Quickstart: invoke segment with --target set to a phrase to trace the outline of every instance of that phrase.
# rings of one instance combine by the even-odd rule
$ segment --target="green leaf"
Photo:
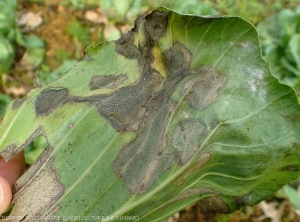
[[[14,55],[14,50],[10,42],[5,38],[0,35],[0,73],[2,73],[9,69],[12,64]]]
[[[279,79],[282,83],[287,84],[293,87],[298,91],[300,90],[297,86],[298,79],[300,75],[300,65],[299,48],[300,22],[300,6],[293,11],[289,9],[283,9],[278,13],[268,18],[264,21],[259,24],[257,28],[260,35],[263,51],[264,56],[266,60],[270,63],[271,70],[275,77]]]
[[[45,48],[45,42],[40,38],[34,34],[31,34],[31,35],[24,37],[24,44],[23,46],[28,49],[41,48]]]
[[[290,185],[286,185],[278,192],[280,197],[285,197],[298,209],[300,209],[300,195],[298,191],[291,186]]]
[[[25,160],[27,164],[32,165],[33,163],[43,151],[47,146],[47,142],[44,137],[40,136],[41,137],[38,137],[30,144],[23,150],[25,150],[24,155],[25,153]]]
[[[45,42],[37,36],[33,34],[30,35],[23,38],[23,46],[27,49],[25,53],[20,62],[24,68],[31,70],[34,69],[38,68],[39,65],[43,62],[46,50],[45,46]]]
[[[42,221],[49,217],[53,219],[106,221],[127,219],[145,221],[162,221],[175,212],[198,200],[204,211],[231,212],[246,204],[252,205],[268,197],[285,184],[298,178],[300,165],[300,109],[296,95],[292,89],[279,83],[271,74],[267,63],[262,59],[257,33],[252,25],[238,17],[202,17],[178,14],[165,8],[158,8],[150,14],[137,19],[134,29],[114,42],[106,42],[87,49],[84,56],[76,66],[47,86],[33,89],[27,96],[10,104],[0,129],[0,144],[1,156],[8,160],[39,136],[46,137],[47,147],[37,160],[17,182],[14,206],[10,216],[18,216],[26,221],[36,217]]]
[[[50,83],[55,80],[61,75],[65,72],[74,67],[77,62],[76,60],[64,60],[64,61],[61,66],[60,66],[56,69],[54,71],[50,72],[47,68],[50,68],[48,67],[44,68],[44,70],[39,70],[38,77],[40,81],[40,83],[44,86]]]
[[[0,94],[0,118],[3,118],[4,115],[8,105],[12,100],[13,99],[9,96],[4,94]]]
[[[89,32],[89,29],[83,25],[79,22],[77,21],[73,21],[68,28],[67,32],[73,37],[76,39],[77,39],[85,45],[88,45],[90,43],[91,39]]]
[[[300,73],[300,33],[293,35],[289,43],[288,48],[290,50],[288,50],[291,54],[291,61],[293,61],[294,62],[296,67],[297,73]]]
[[[113,4],[115,8],[117,13],[120,17],[124,19],[126,14],[130,7],[130,3],[131,5],[133,1],[132,0],[124,1],[113,0]]]
[[[100,6],[101,4],[101,7],[105,13],[105,14],[108,18],[113,19],[116,21],[123,21],[125,18],[126,14],[131,6],[137,1],[130,0],[124,1],[120,1],[115,0],[111,1],[101,1]]]
[[[15,0],[1,0],[0,3],[0,35],[4,37],[8,37],[10,32],[12,32],[16,25],[15,22],[15,9],[17,5],[17,1]]]
[[[15,41],[18,36],[19,32],[18,28],[16,27],[16,23],[15,18],[16,20],[15,10],[17,5],[17,1],[15,0],[1,0],[0,3],[0,74],[8,70],[11,66],[13,62],[14,56],[14,47]]]
[[[176,1],[175,2],[174,9],[179,12],[183,14],[188,14],[207,15],[218,15],[217,11],[214,9],[209,5],[205,3],[200,3],[196,0],[182,1],[178,0]]]

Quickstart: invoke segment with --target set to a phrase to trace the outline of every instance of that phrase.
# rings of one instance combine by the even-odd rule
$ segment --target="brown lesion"
[[[152,66],[155,60],[152,47],[159,47],[160,44],[158,40],[166,34],[170,12],[162,12],[156,11],[149,15],[141,17],[137,20],[135,28],[115,42],[115,51],[129,59],[137,59],[139,65],[143,70],[139,79],[134,85],[123,86],[108,94],[100,94],[86,97],[69,95],[67,89],[46,89],[38,96],[35,102],[35,111],[37,116],[48,115],[55,109],[65,103],[87,103],[96,107],[100,115],[106,119],[117,132],[128,131],[136,133],[136,138],[119,152],[113,166],[114,171],[125,180],[128,188],[131,192],[141,194],[149,190],[158,177],[174,163],[184,165],[200,150],[202,137],[207,134],[207,126],[199,120],[187,120],[180,125],[184,130],[185,138],[183,138],[184,147],[179,148],[173,147],[170,152],[164,152],[167,146],[173,146],[167,143],[167,130],[170,120],[179,106],[179,102],[171,98],[179,82],[186,81],[182,88],[182,97],[195,109],[202,110],[216,101],[220,89],[224,86],[226,79],[213,68],[206,67],[191,69],[190,64],[193,55],[185,46],[178,42],[174,43],[171,48],[163,52],[159,51],[161,63],[164,67],[164,75]],[[102,87],[115,88],[125,81],[126,74],[115,76],[106,75],[93,77],[90,81],[90,89],[95,90]],[[144,36],[144,41],[135,41],[140,31]],[[194,127],[195,131],[189,132],[189,122]]]
[[[170,12],[165,12],[155,11],[150,14],[146,15],[144,19],[145,19],[145,24],[143,24],[143,26],[145,29],[145,35],[148,43],[154,42],[157,41],[165,35],[167,28],[169,20]],[[152,44],[151,48],[153,46]]]
[[[167,146],[164,142],[168,124],[172,115],[176,110],[178,102],[170,99],[178,83],[188,75],[192,73],[190,69],[187,65],[182,65],[181,61],[185,61],[186,48],[177,42],[174,46],[163,54],[166,66],[167,74],[167,78],[163,79],[158,73],[156,75],[159,81],[150,87],[145,87],[144,82],[155,83],[152,72],[157,73],[148,66],[144,71],[140,82],[134,87],[127,88],[128,93],[137,88],[144,89],[143,93],[135,95],[136,94],[129,94],[134,97],[125,101],[133,110],[123,113],[120,118],[125,116],[125,120],[129,114],[132,121],[136,115],[137,117],[139,112],[142,108],[146,111],[140,120],[138,134],[137,138],[124,148],[120,152],[114,164],[114,169],[117,174],[124,178],[131,193],[143,193],[150,189],[157,178],[175,162],[179,160],[176,152],[167,154],[162,153]],[[120,91],[122,99],[126,95],[122,89],[114,93],[112,98],[116,97]],[[128,125],[124,125],[124,129],[128,129]],[[163,83],[163,87],[159,88],[161,83]],[[104,105],[99,105],[102,109]],[[107,104],[113,104],[111,101]]]
[[[138,59],[141,63],[145,59],[149,61],[153,59],[151,53],[152,48],[158,40],[166,34],[167,26],[168,24],[169,12],[164,12],[155,11],[150,14],[144,16],[140,16],[135,22],[135,27],[130,31],[115,42],[115,51],[129,59]],[[135,34],[139,33],[143,36],[143,40],[136,39]],[[137,46],[135,43],[135,40],[139,41]]]
[[[185,84],[189,84],[192,86],[186,86],[185,88],[192,88],[189,93],[185,98],[194,109],[202,110],[206,108],[210,105],[216,102],[218,95],[219,90],[222,89],[225,84],[226,84],[227,78],[226,76],[220,74],[215,68],[208,66],[201,66],[201,67],[195,70],[195,71],[198,75],[192,79],[188,82]]]
[[[18,146],[15,144],[11,144],[6,147],[0,154],[5,160],[5,161],[9,161],[12,158],[17,154],[20,152],[27,146],[36,138],[41,135],[42,135],[43,131],[43,127],[41,126],[39,126],[28,138],[26,141],[19,146]]]
[[[44,90],[37,96],[37,97],[34,104],[35,114],[38,116],[44,116],[48,115],[55,109],[59,106],[64,103],[68,100],[68,90],[66,89],[54,89],[48,88]]]
[[[165,66],[166,78],[151,66],[154,60],[153,55],[153,46],[157,47],[159,44],[158,40],[165,35],[168,23],[168,13],[156,12],[156,15],[152,14],[138,20],[137,25],[131,32],[116,42],[116,51],[129,59],[139,59],[139,65],[144,68],[140,80],[133,86],[121,88],[110,95],[94,97],[93,102],[98,108],[100,115],[105,117],[117,131],[133,131],[137,133],[137,138],[121,150],[114,164],[114,171],[125,180],[128,188],[131,192],[141,194],[150,189],[158,177],[174,163],[185,164],[197,153],[201,146],[201,141],[207,133],[207,126],[199,121],[189,120],[196,129],[192,132],[186,132],[186,137],[183,142],[187,145],[180,150],[173,147],[173,151],[167,153],[163,151],[171,144],[166,143],[166,133],[171,116],[175,113],[179,103],[171,98],[179,82],[183,81],[185,77],[192,76],[190,86],[185,90],[190,99],[188,101],[192,108],[200,110],[204,109],[209,105],[215,102],[218,96],[218,92],[226,82],[226,78],[218,73],[215,69],[204,67],[195,69],[191,69],[190,64],[192,57],[191,52],[184,46],[178,42],[174,43],[170,49],[163,52],[161,57]],[[134,32],[142,29],[145,33],[145,42],[143,42],[137,47],[133,38],[135,37]],[[200,167],[209,160],[210,155],[199,164],[194,164]],[[180,125],[188,130],[187,122]],[[187,136],[193,136],[189,142]]]
[[[91,78],[89,86],[91,91],[103,88],[108,88],[110,89],[115,88],[122,84],[127,78],[127,75],[125,74],[121,74],[116,76],[110,75],[98,75],[94,76]]]
[[[15,110],[18,108],[26,101],[27,97],[26,95],[25,97],[24,97],[20,99],[16,99],[13,103],[12,109]]]
[[[32,174],[32,172],[25,172],[23,176],[19,179],[20,182],[17,181],[17,186],[23,179],[24,184],[19,184],[19,188],[17,192],[14,196],[13,202],[15,205],[9,216],[24,216],[25,219],[22,221],[31,221],[35,218],[42,218],[42,216],[47,216],[49,217],[53,215],[60,209],[59,205],[55,206],[49,213],[48,211],[58,200],[62,196],[64,192],[64,186],[61,182],[58,174],[53,164],[54,159],[52,158],[47,162],[42,164],[42,169],[38,169],[38,174],[40,176],[35,176],[36,172]],[[19,202],[23,204],[15,204]],[[33,171],[30,168],[29,171]],[[34,171],[37,170],[35,167]]]
[[[124,35],[119,39],[115,41],[115,50],[117,53],[122,55],[129,59],[138,59],[139,55],[139,51],[137,47],[135,46],[134,41],[134,33],[131,31],[128,32],[128,33]]]

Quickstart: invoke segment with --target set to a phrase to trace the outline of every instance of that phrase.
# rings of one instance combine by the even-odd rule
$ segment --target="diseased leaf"
[[[268,65],[261,57],[261,52],[256,31],[252,25],[237,17],[202,17],[178,14],[165,8],[159,8],[148,15],[139,17],[133,29],[117,41],[103,43],[87,49],[85,55],[77,65],[55,81],[46,86],[32,90],[24,99],[14,101],[9,107],[0,129],[0,145],[1,155],[8,160],[39,136],[45,137],[48,146],[39,158],[17,182],[12,215],[24,216],[24,222],[36,217],[45,222],[47,217],[70,216],[101,221],[116,219],[126,216],[145,221],[161,221],[191,203],[199,201],[204,211],[231,212],[246,204],[252,205],[270,196],[283,185],[299,176],[300,161],[299,108],[297,97],[292,89],[279,83],[270,73]]]

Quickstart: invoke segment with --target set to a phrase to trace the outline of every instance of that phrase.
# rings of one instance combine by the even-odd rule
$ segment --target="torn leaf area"
[[[279,84],[272,76],[265,61],[262,59],[256,31],[252,25],[237,17],[203,17],[178,14],[165,8],[158,8],[148,15],[141,16],[136,20],[134,28],[115,42],[107,42],[88,48],[82,60],[72,69],[55,81],[44,87],[34,89],[25,97],[11,104],[0,128],[0,154],[8,160],[38,136],[45,137],[48,147],[16,184],[15,207],[11,215],[23,214],[25,222],[35,215],[40,217],[78,215],[83,216],[110,215],[114,217],[136,215],[140,221],[162,221],[175,211],[200,200],[204,211],[231,212],[246,204],[252,205],[269,196],[286,183],[299,177],[300,112],[297,97],[289,87]],[[26,218],[23,212],[29,212]]]
[[[55,169],[53,169],[53,162],[54,161],[50,160],[45,167],[39,170],[38,177],[34,177],[21,188],[14,197],[13,202],[15,205],[10,215],[17,215],[25,220],[22,221],[31,221],[36,219],[34,218],[42,218],[51,206],[56,203],[59,198],[64,192],[64,185],[60,182],[60,178]],[[55,214],[59,207],[56,207],[54,210],[46,214],[49,218]],[[22,177],[27,177],[26,173]]]

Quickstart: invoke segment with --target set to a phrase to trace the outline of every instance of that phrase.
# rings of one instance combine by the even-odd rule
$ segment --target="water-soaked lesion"
[[[149,16],[150,21],[146,24],[151,24],[148,28],[154,27],[160,31],[154,35],[150,30],[146,30],[148,40],[143,49],[140,49],[140,60],[139,64],[143,65],[144,69],[141,80],[136,86],[117,91],[112,97],[106,99],[109,106],[105,107],[99,104],[99,112],[107,118],[117,130],[126,130],[131,129],[130,124],[134,123],[134,128],[138,133],[137,138],[124,148],[120,152],[114,164],[114,170],[118,174],[126,181],[127,186],[131,192],[140,194],[146,192],[153,184],[157,178],[175,162],[183,165],[193,158],[193,157],[200,148],[201,144],[207,134],[207,126],[199,120],[187,120],[178,124],[174,131],[175,134],[182,134],[182,137],[174,135],[173,144],[173,152],[165,153],[164,150],[167,146],[166,131],[171,117],[176,110],[179,102],[170,99],[178,83],[182,81],[188,76],[193,76],[189,81],[188,86],[182,87],[186,90],[183,96],[187,95],[185,99],[188,101],[192,108],[202,110],[215,102],[218,96],[218,92],[225,84],[227,78],[219,74],[215,68],[204,67],[191,70],[190,65],[192,57],[191,52],[181,44],[177,42],[168,50],[162,53],[163,62],[168,77],[164,80],[150,65],[154,59],[151,56],[147,57],[150,48],[159,43],[154,43],[164,35],[163,29],[167,27],[167,23],[160,22],[160,25]],[[117,105],[113,106],[117,102],[110,102],[118,97],[118,92],[123,92],[121,98],[129,104],[133,104],[130,113],[123,105],[119,108]],[[133,92],[137,89],[143,89],[143,93],[135,97]],[[125,121],[121,121],[122,117],[129,118]],[[106,112],[115,113],[109,116]],[[153,80],[154,75],[155,74],[157,82]],[[161,17],[168,16],[161,13]],[[158,87],[162,84],[162,88]],[[121,112],[121,116],[117,115]],[[133,95],[134,100],[131,99]]]
[[[181,95],[193,109],[203,110],[216,101],[219,91],[225,84],[226,78],[211,67],[192,69],[190,65],[192,58],[192,54],[185,46],[178,42],[173,43],[172,47],[165,51],[160,51],[159,44],[159,39],[166,35],[168,24],[169,12],[160,12],[156,11],[149,15],[139,18],[134,29],[115,42],[115,52],[129,59],[137,59],[142,71],[139,80],[133,85],[121,87],[109,94],[98,94],[86,97],[82,96],[69,95],[67,89],[46,89],[38,96],[35,102],[35,111],[37,116],[48,115],[59,106],[65,103],[86,103],[97,108],[99,114],[107,120],[117,132],[128,131],[136,133],[136,138],[119,152],[113,166],[114,171],[125,180],[128,188],[131,192],[141,194],[149,190],[158,177],[174,163],[184,165],[191,160],[200,148],[208,130],[208,126],[199,120],[189,119],[182,121],[174,129],[174,139],[168,145],[167,130],[170,120],[176,111],[180,102],[171,98],[179,82],[185,81],[181,89]],[[117,75],[92,76],[89,85],[91,91],[101,88],[115,88],[121,85],[127,78],[126,74],[121,73]],[[154,51],[160,55],[160,61],[163,69],[155,69],[153,65],[155,58]],[[164,152],[167,146],[172,147],[170,152]],[[145,36],[136,42],[136,38],[140,38],[141,33]],[[208,161],[208,156],[199,166]],[[166,73],[160,73],[161,70]]]
[[[182,165],[184,165],[194,156],[201,146],[200,140],[202,142],[207,134],[207,126],[199,120],[195,119],[187,119],[186,121],[180,122],[173,132],[173,136],[172,143],[173,147],[181,154],[179,162]]]
[[[186,55],[186,48],[177,43],[169,50],[164,53],[165,64],[168,71],[168,78],[163,82],[163,86],[158,92],[150,94],[143,101],[142,106],[145,110],[145,114],[141,119],[139,133],[136,139],[133,141],[121,151],[114,165],[114,171],[124,178],[130,191],[134,193],[143,193],[149,189],[157,178],[163,172],[170,167],[171,163],[177,160],[177,156],[175,153],[167,154],[163,154],[165,147],[165,137],[168,124],[173,112],[175,112],[178,102],[171,99],[171,95],[173,94],[175,87],[182,79],[191,73],[191,69],[187,65],[182,65],[181,61],[185,61]],[[159,84],[156,84],[154,89],[158,89]],[[144,73],[150,73],[149,70],[145,70]],[[161,76],[157,75],[157,76],[163,80]],[[138,85],[142,83],[144,78],[141,81]],[[132,116],[136,116],[137,112],[136,113]],[[150,76],[147,77],[151,80]]]
[[[103,88],[108,88],[110,89],[115,88],[122,84],[127,78],[127,75],[125,74],[121,74],[116,76],[110,75],[98,75],[94,76],[91,78],[89,86],[91,91]]]
[[[188,94],[185,98],[193,108],[197,109],[201,111],[217,100],[218,96],[218,92],[225,84],[227,80],[226,76],[220,74],[215,68],[208,66],[202,66],[194,71],[199,74],[187,82],[183,88],[188,88],[188,89],[192,88]],[[181,93],[185,95],[185,92]]]
[[[25,97],[24,97],[20,99],[16,99],[13,103],[12,109],[15,110],[18,108],[26,101],[27,97],[26,95]]]
[[[167,12],[163,12],[155,11],[154,12],[145,16],[145,24],[143,25],[145,29],[145,35],[148,43],[152,43],[157,41],[165,35],[167,28],[167,27],[169,20],[169,15],[171,15]],[[150,46],[153,47],[153,46],[154,45]]]
[[[130,31],[126,34],[122,36],[122,37],[115,41],[115,51],[120,54],[124,56],[129,59],[138,59],[139,55],[139,51],[137,47],[135,46],[134,41],[134,33]]]
[[[138,59],[141,65],[145,59],[149,61],[153,59],[151,53],[151,49],[159,39],[165,35],[166,33],[168,23],[169,13],[165,12],[154,11],[150,14],[145,16],[140,16],[135,22],[135,27],[129,32],[116,41],[115,42],[115,51],[120,54],[130,59]],[[140,33],[144,37],[141,39],[134,34]],[[138,40],[138,45],[134,43]]]
[[[48,115],[55,109],[60,105],[67,101],[68,99],[68,90],[66,89],[53,89],[49,88],[44,90],[37,96],[34,106],[35,110],[35,114],[38,116],[44,116]]]
[[[151,59],[149,63],[141,57],[144,69],[140,79],[135,85],[121,88],[111,94],[105,95],[98,95],[87,97],[70,97],[69,102],[88,102],[92,105],[97,107],[100,115],[106,118],[117,131],[135,131],[137,134],[137,138],[121,150],[114,164],[114,171],[122,177],[126,181],[128,189],[134,193],[143,193],[149,189],[162,172],[169,168],[172,162],[178,161],[178,155],[174,153],[168,154],[164,154],[167,126],[172,115],[176,110],[178,102],[171,99],[171,97],[177,84],[192,72],[189,66],[189,62],[186,63],[188,51],[183,45],[176,43],[172,48],[163,53],[164,60],[168,74],[168,78],[164,78],[155,70],[151,69]],[[185,161],[188,157],[184,157]],[[185,61],[183,66],[182,61]]]

